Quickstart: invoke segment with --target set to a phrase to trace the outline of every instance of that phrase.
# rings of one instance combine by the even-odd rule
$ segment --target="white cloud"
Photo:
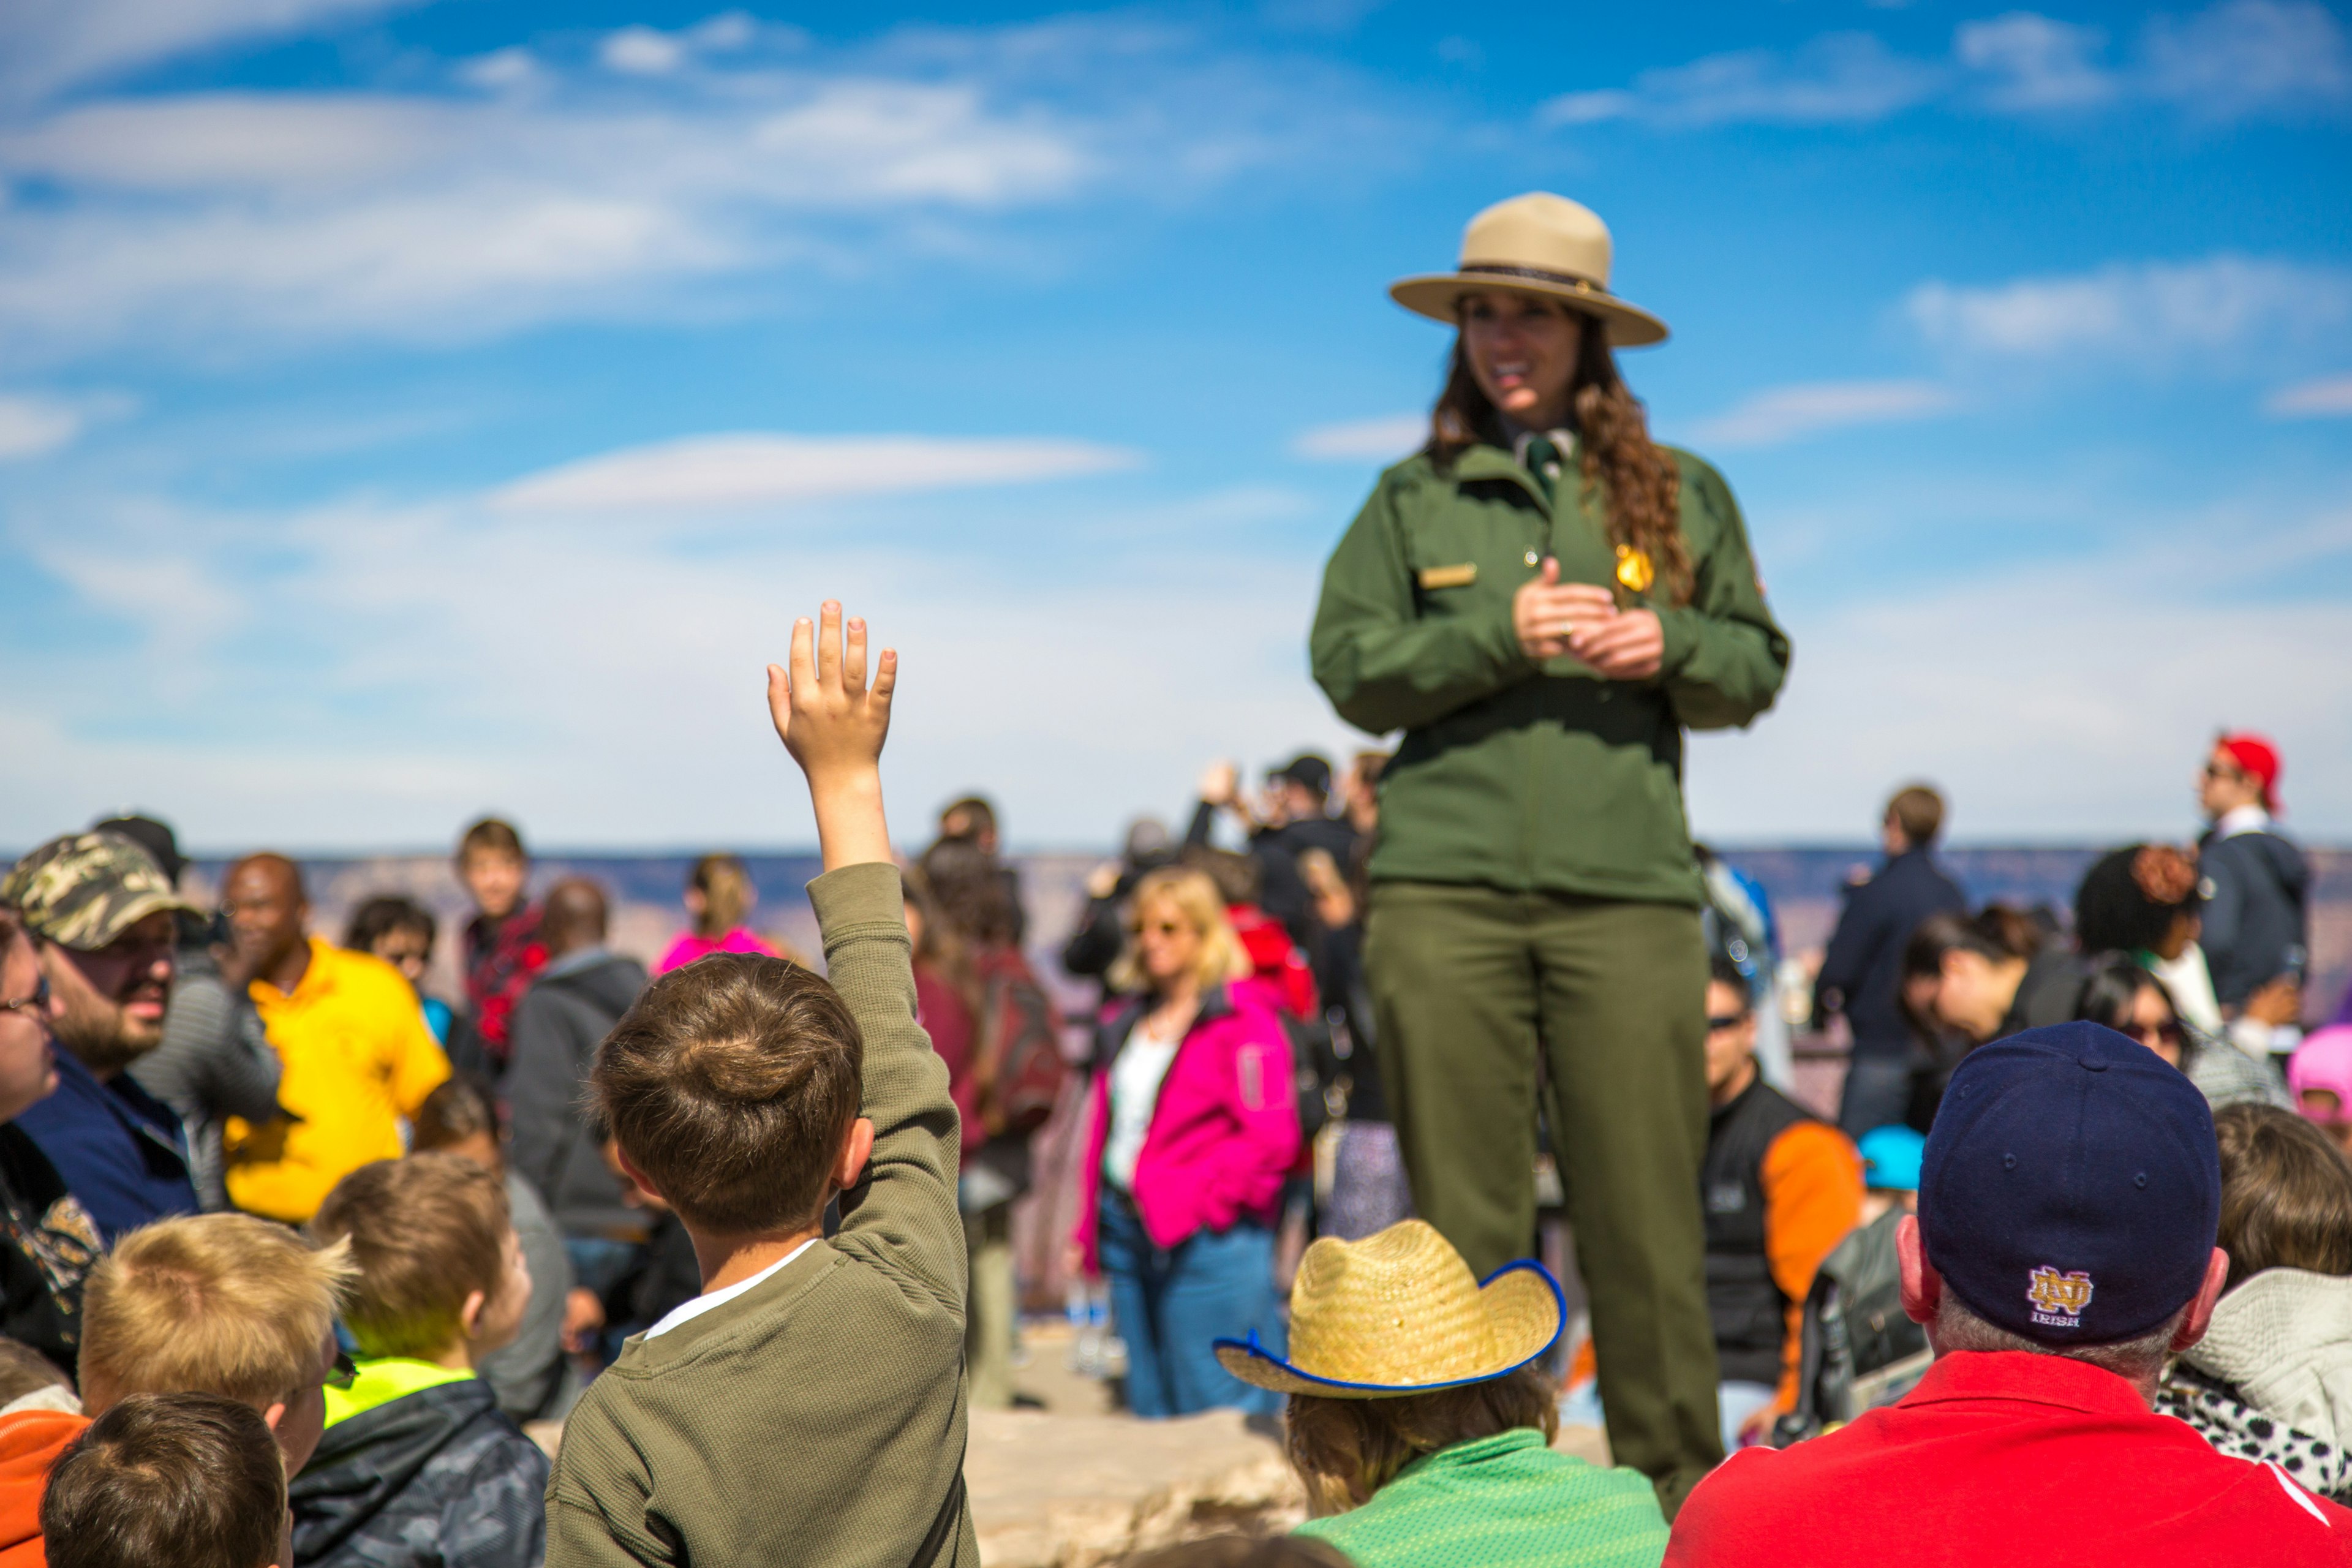
[[[1567,126],[1625,118],[1667,127],[1701,127],[1734,122],[1813,124],[1871,122],[1925,100],[1940,89],[1942,68],[1895,55],[1872,34],[1841,33],[1818,37],[1791,54],[1752,50],[1710,56],[1684,66],[1642,72],[1630,89],[1574,92],[1550,99],[1537,111],[1539,123]]]
[[[80,434],[85,423],[83,413],[76,407],[44,398],[21,395],[0,395],[0,462],[37,458],[66,447]]]
[[[1719,839],[1859,838],[1895,784],[1925,776],[1946,789],[1967,838],[2120,843],[2153,834],[2179,838],[2195,831],[2189,773],[2217,725],[2243,726],[2273,732],[2292,759],[2296,831],[2326,839],[2352,830],[2352,618],[2341,595],[2275,592],[2320,562],[2352,563],[2352,512],[2321,513],[2283,529],[2267,501],[2181,520],[2141,519],[2109,550],[2048,552],[2027,573],[2008,563],[1906,590],[1883,587],[1847,604],[1790,617],[1796,659],[1780,706],[1750,733],[1695,737],[1687,769],[1694,829]],[[2248,552],[2242,543],[2258,527],[2278,548]]]
[[[1073,131],[1031,112],[996,109],[971,86],[850,78],[778,84],[656,110],[371,95],[215,94],[91,105],[0,138],[0,170],[67,182],[75,199],[15,209],[0,235],[0,344],[53,358],[130,338],[155,349],[233,341],[240,350],[321,336],[454,340],[585,311],[625,311],[672,280],[784,266],[814,271],[826,224],[861,218],[986,213],[1060,200],[1091,174],[1095,162]]]
[[[673,37],[643,26],[632,26],[609,34],[599,47],[599,58],[607,68],[625,73],[642,75],[664,75],[677,69],[686,60],[686,47]]]
[[[1139,804],[1175,812],[1204,760],[1232,753],[1263,760],[1348,739],[1306,677],[1300,633],[1319,560],[1255,553],[1251,535],[1213,554],[1126,545],[1130,508],[1062,552],[1007,552],[1008,531],[1089,529],[1083,513],[975,496],[922,548],[906,542],[924,512],[834,511],[680,552],[655,528],[579,528],[562,519],[487,518],[468,503],[402,510],[337,507],[285,518],[91,515],[68,586],[85,613],[121,626],[102,649],[10,651],[11,693],[0,696],[0,728],[37,742],[0,749],[0,841],[25,842],[133,797],[173,816],[185,839],[207,845],[441,844],[464,818],[493,805],[518,814],[539,839],[572,844],[810,843],[808,814],[763,713],[761,668],[784,647],[792,618],[837,595],[905,659],[885,782],[902,835],[919,837],[927,806],[982,784],[996,794],[1020,842],[1104,843]],[[132,585],[79,574],[80,553],[142,562]]]
[[[1694,436],[1707,445],[1727,447],[1774,446],[1835,430],[1860,426],[1916,420],[1949,412],[1958,401],[1948,388],[1917,379],[1801,384],[1766,389],[1752,395],[1726,412],[1698,424]]]
[[[2294,418],[2352,416],[2352,374],[2339,374],[2305,381],[2276,390],[2264,403],[2264,410],[2275,417]]]
[[[2113,74],[2095,63],[2106,42],[2102,30],[2060,22],[2031,13],[2021,12],[1962,25],[1956,33],[1954,53],[1962,65],[1992,79],[1984,96],[1990,107],[2007,111],[2071,109],[2108,101],[2117,94],[2120,86]]]
[[[698,437],[618,451],[552,468],[499,488],[486,498],[492,509],[507,512],[720,510],[834,498],[1030,482],[1101,473],[1135,466],[1135,454],[1077,441],[901,436],[813,437],[765,434],[734,434]]]
[[[547,321],[766,310],[856,274],[957,258],[1024,265],[1004,223],[1098,190],[1156,201],[1270,166],[1344,155],[1355,168],[1395,113],[1345,74],[1215,49],[1201,37],[1085,19],[1005,29],[908,29],[829,57],[796,30],[725,14],[659,39],[684,62],[664,75],[616,74],[513,48],[450,65],[468,90],[234,91],[104,99],[0,121],[0,182],[46,186],[41,202],[15,204],[0,231],[0,357],[58,363],[129,340],[153,353],[257,355],[341,338],[457,342]],[[604,40],[646,65],[653,55],[634,30]]]
[[[1706,57],[1682,66],[1643,71],[1627,87],[1580,90],[1550,99],[1538,109],[1538,123],[1553,127],[1624,120],[1673,129],[1736,123],[1868,124],[1931,102],[2025,115],[2127,103],[2168,105],[2212,121],[2285,116],[2352,104],[2352,49],[2337,19],[2314,0],[2224,0],[2186,19],[2158,16],[2146,24],[2126,58],[2110,64],[2105,32],[2021,10],[1959,25],[1948,59],[1899,55],[1873,34],[1845,32],[1822,36],[1792,51],[1754,49]]]
[[[2305,0],[2229,0],[2186,20],[2158,16],[2149,24],[2144,49],[2146,90],[2152,96],[2179,103],[2202,117],[2224,121],[2352,101],[2352,52],[2340,22],[2323,5]]]
[[[1394,461],[1418,448],[1429,437],[1429,416],[1418,413],[1401,414],[1318,426],[1302,431],[1292,439],[1289,449],[1294,456],[1313,460],[1345,461]]]
[[[1903,309],[1917,332],[1937,346],[1968,353],[2046,359],[2085,351],[2154,359],[2183,350],[2223,348],[2269,337],[2302,338],[2352,320],[2352,270],[2222,254],[2196,262],[2115,263],[2090,273],[2021,279],[1991,286],[1965,286],[1930,279],[1909,291]]]
[[[300,32],[406,7],[421,0],[10,0],[0,7],[0,103],[32,101],[66,89],[232,41]]]

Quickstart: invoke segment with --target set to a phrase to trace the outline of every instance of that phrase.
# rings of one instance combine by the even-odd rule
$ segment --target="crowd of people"
[[[462,997],[425,994],[438,924],[404,897],[363,900],[337,942],[317,932],[300,866],[267,851],[236,860],[203,908],[163,822],[115,817],[40,844],[0,885],[0,1565],[377,1568],[709,1563],[977,1563],[963,1467],[971,1409],[1018,1402],[1013,1205],[1039,1181],[1038,1132],[1075,1122],[1073,1268],[1105,1280],[1137,1418],[1233,1407],[1279,1437],[1309,1516],[1283,1539],[1196,1542],[1158,1564],[2037,1563],[2060,1550],[2164,1563],[2352,1560],[2352,1016],[2306,1033],[2310,871],[2279,818],[2279,754],[2257,735],[2221,735],[2198,779],[2209,830],[2196,845],[2127,844],[2091,864],[2067,911],[1969,903],[1935,858],[1946,803],[1925,784],[1897,791],[1805,998],[1796,996],[1766,889],[1688,836],[1680,787],[1685,731],[1745,724],[1772,703],[1790,665],[1727,485],[1700,458],[1653,444],[1613,351],[1663,339],[1663,322],[1608,291],[1610,237],[1586,208],[1538,194],[1481,213],[1455,270],[1396,284],[1397,301],[1457,330],[1428,446],[1388,472],[1330,560],[1309,646],[1316,679],[1345,719],[1400,741],[1347,766],[1302,753],[1248,793],[1234,765],[1211,768],[1183,837],[1145,820],[1093,878],[1061,963],[1100,994],[1070,1019],[1031,964],[1023,885],[985,797],[952,802],[919,855],[893,851],[879,779],[898,661],[828,602],[768,673],[772,723],[808,784],[824,870],[810,886],[823,965],[751,929],[755,890],[740,859],[706,857],[681,893],[691,924],[650,967],[612,947],[608,893],[579,876],[536,887],[521,834],[487,817],[460,836]],[[1851,1037],[1836,1114],[1800,1093],[1785,1026],[1805,1010]],[[1605,1425],[1612,1466],[1556,1450],[1564,1418]],[[1572,1245],[1578,1302],[1539,1256],[1548,1222]]]

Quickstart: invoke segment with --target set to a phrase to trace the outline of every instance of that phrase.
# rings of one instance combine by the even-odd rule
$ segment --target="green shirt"
[[[1655,1568],[1663,1560],[1669,1533],[1648,1479],[1630,1469],[1604,1469],[1549,1449],[1538,1430],[1519,1427],[1493,1436],[1464,1442],[1415,1460],[1359,1509],[1300,1524],[1296,1533],[1321,1538],[1360,1568]]]
[[[898,870],[878,862],[837,868],[809,884],[828,974],[863,1036],[863,1112],[876,1128],[866,1174],[841,1199],[842,1225],[751,1289],[656,1336],[630,1338],[618,1359],[592,1383],[569,1418],[548,1491],[548,1562],[559,1568],[627,1568],[633,1564],[817,1564],[904,1568],[944,1511],[950,1528],[936,1568],[973,1568],[980,1559],[975,1532],[958,1484],[968,1434],[962,1363],[967,1264],[956,1189],[961,1132],[945,1066],[920,1027]]]
[[[1681,784],[1684,730],[1744,726],[1771,705],[1786,676],[1790,646],[1767,608],[1738,507],[1721,476],[1696,456],[1666,447],[1680,469],[1680,522],[1695,575],[1689,603],[1672,604],[1661,581],[1638,604],[1657,613],[1664,643],[1660,673],[1645,681],[1609,681],[1567,655],[1535,665],[1521,650],[1513,626],[1512,595],[1556,555],[1562,583],[1614,584],[1616,561],[1601,505],[1570,471],[1550,499],[1507,451],[1483,445],[1466,449],[1446,471],[1419,455],[1389,469],[1328,561],[1309,645],[1315,678],[1343,719],[1375,734],[1402,729],[1403,740],[1381,783],[1381,831],[1369,868],[1372,879],[1482,885],[1506,890],[1699,905],[1703,893],[1685,821]]]

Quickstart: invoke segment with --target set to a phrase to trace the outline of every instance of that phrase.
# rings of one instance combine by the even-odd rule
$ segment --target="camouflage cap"
[[[160,910],[205,911],[180,896],[147,851],[131,838],[110,831],[89,831],[56,837],[22,858],[0,882],[0,901],[17,908],[30,931],[65,947],[89,952],[108,946],[137,922]]]

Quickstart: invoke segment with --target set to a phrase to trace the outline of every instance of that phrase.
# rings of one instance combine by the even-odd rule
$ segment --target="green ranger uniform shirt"
[[[1689,603],[1675,605],[1663,578],[1631,602],[1658,614],[1664,645],[1659,674],[1643,681],[1609,681],[1570,656],[1530,662],[1513,630],[1513,595],[1550,554],[1559,561],[1559,581],[1619,586],[1601,498],[1586,494],[1571,455],[1552,497],[1505,450],[1480,443],[1443,471],[1423,453],[1389,468],[1328,561],[1310,643],[1314,677],[1344,719],[1370,732],[1406,732],[1381,782],[1381,826],[1369,870],[1372,879],[1476,884],[1506,890],[1699,905],[1703,898],[1680,794],[1684,729],[1744,726],[1771,705],[1787,674],[1790,645],[1767,608],[1738,510],[1723,478],[1696,456],[1666,447],[1680,471],[1680,521],[1695,577]]]

